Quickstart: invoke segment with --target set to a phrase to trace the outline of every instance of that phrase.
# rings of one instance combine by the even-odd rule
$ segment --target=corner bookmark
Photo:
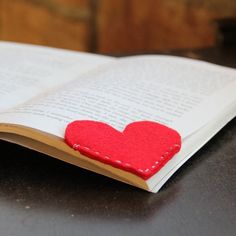
[[[79,120],[68,124],[65,133],[65,140],[67,144],[89,158],[93,159],[134,174],[145,180],[148,179],[156,173],[177,153],[178,153],[181,147],[181,137],[178,132],[164,125],[150,121],[139,121],[128,124],[122,132],[119,131],[105,123],[87,120]]]

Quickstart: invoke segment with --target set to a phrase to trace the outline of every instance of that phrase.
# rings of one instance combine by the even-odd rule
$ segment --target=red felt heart
[[[68,145],[79,151],[82,154],[88,157],[102,162],[132,173],[139,176],[144,179],[148,179],[158,171],[180,150],[181,144],[181,138],[177,131],[156,122],[144,121],[134,122],[127,125],[123,132],[121,132],[106,124],[101,122],[84,120],[82,121],[74,121],[67,126],[65,134],[65,139]]]

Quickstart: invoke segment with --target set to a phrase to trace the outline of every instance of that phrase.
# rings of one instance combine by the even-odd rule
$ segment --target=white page
[[[0,112],[12,107],[20,104],[45,91],[55,86],[59,86],[63,83],[69,82],[69,80],[74,78],[74,76],[85,72],[105,63],[112,61],[112,58],[103,56],[94,55],[86,53],[79,53],[66,50],[49,48],[38,46],[33,46],[15,43],[0,42],[0,108]]]
[[[157,192],[163,185],[173,174],[178,169],[204,145],[208,141],[236,115],[236,103],[230,105],[230,106],[225,108],[224,112],[223,112],[209,122],[203,127],[192,134],[183,142],[180,152],[175,155],[165,166],[165,168],[163,168],[150,178],[147,181],[149,188],[152,192]]]
[[[34,128],[62,137],[64,136],[64,131],[68,123],[74,120],[85,120],[89,119],[103,121],[122,131],[129,122],[140,120],[150,120],[159,122],[167,125],[179,131],[183,138],[202,126],[209,121],[211,115],[216,114],[221,111],[224,107],[236,101],[236,74],[234,69],[229,69],[207,63],[173,57],[163,56],[140,56],[119,60],[107,66],[101,67],[75,80],[66,87],[52,94],[28,103],[15,109],[6,112],[0,115],[0,122],[6,122],[24,125]],[[219,106],[214,105],[214,99],[220,101]],[[183,126],[186,122],[191,124],[191,120],[195,121],[191,125]],[[184,120],[185,116],[189,120]]]

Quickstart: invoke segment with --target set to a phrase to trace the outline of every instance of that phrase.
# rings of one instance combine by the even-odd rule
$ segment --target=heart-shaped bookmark
[[[101,122],[85,120],[80,121],[74,121],[67,126],[65,133],[65,139],[68,145],[88,157],[132,173],[139,176],[144,179],[148,179],[162,168],[181,148],[181,138],[177,131],[158,123],[149,121],[144,121],[134,122],[127,125],[123,132],[121,132],[106,124]]]

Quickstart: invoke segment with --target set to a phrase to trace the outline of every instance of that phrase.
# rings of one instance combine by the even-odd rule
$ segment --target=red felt
[[[65,139],[68,145],[79,151],[82,154],[88,157],[113,166],[132,173],[139,176],[144,179],[147,179],[156,173],[180,150],[181,144],[181,138],[177,131],[155,122],[145,121],[134,122],[127,125],[123,132],[121,132],[106,124],[101,122],[85,120],[80,121],[74,121],[67,126],[65,133]]]

